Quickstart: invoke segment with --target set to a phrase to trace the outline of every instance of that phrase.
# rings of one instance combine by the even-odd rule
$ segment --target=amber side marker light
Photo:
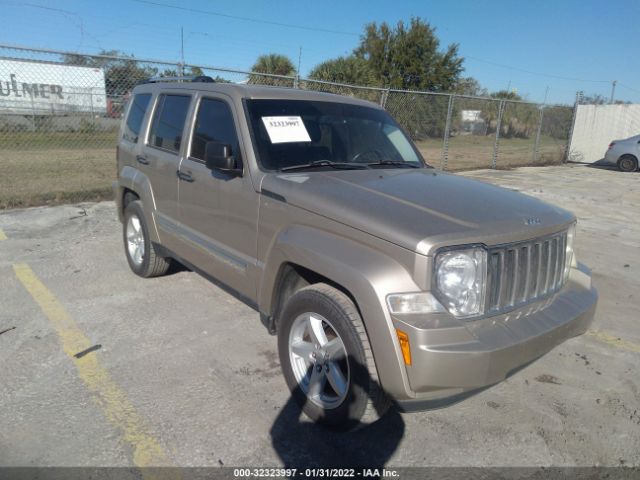
[[[398,329],[396,329],[397,336],[399,341],[405,364],[410,366],[412,363],[410,344],[408,335],[404,332]]]

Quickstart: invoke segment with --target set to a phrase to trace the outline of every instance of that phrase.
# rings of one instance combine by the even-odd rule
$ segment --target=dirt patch
[[[548,374],[542,374],[534,378],[536,381],[542,383],[561,385],[561,383],[558,378],[552,375]]]

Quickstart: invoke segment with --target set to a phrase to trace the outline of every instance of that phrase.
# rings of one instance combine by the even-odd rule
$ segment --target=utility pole
[[[546,88],[543,103],[539,107],[539,116],[538,123],[535,140],[533,156],[533,161],[534,163],[538,160],[539,152],[540,141],[543,124],[544,116],[544,111],[545,105],[547,101],[549,90],[549,86],[546,86]]]
[[[182,25],[181,27],[181,51],[180,72],[180,76],[184,76],[184,67],[185,63],[184,56],[184,33]]]
[[[300,46],[299,49],[298,65],[297,66],[296,76],[294,82],[294,88],[298,88],[299,86],[300,72],[301,62],[302,50],[302,46]]]
[[[612,87],[610,101],[609,103],[612,104],[614,103],[615,87],[616,89],[617,80],[613,80],[612,83]]]

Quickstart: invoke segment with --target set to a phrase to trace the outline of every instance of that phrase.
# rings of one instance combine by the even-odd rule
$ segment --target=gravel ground
[[[141,463],[141,452],[154,450],[165,452],[146,463],[182,466],[265,466],[355,462],[367,465],[410,466],[509,466],[640,465],[640,307],[640,223],[635,215],[640,201],[639,175],[575,165],[571,167],[520,168],[512,171],[477,171],[464,174],[539,197],[574,211],[579,219],[576,249],[579,260],[591,266],[601,299],[591,333],[570,340],[508,380],[461,403],[442,410],[409,414],[392,413],[376,424],[351,434],[331,434],[298,418],[290,403],[276,353],[276,341],[262,328],[257,313],[196,274],[183,270],[162,278],[143,280],[130,273],[121,246],[121,231],[112,202],[14,210],[0,213],[0,227],[8,239],[0,241],[0,331],[17,327],[0,335],[0,466],[130,466]],[[89,343],[102,346],[85,357],[93,372],[88,378],[63,349],[65,331],[56,329],[16,276],[13,265],[26,263],[68,313]]]

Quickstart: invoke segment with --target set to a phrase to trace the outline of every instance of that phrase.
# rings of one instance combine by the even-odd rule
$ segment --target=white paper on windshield
[[[267,117],[261,117],[271,141],[273,144],[293,142],[310,142],[311,140],[304,124],[300,116],[271,116]]]

